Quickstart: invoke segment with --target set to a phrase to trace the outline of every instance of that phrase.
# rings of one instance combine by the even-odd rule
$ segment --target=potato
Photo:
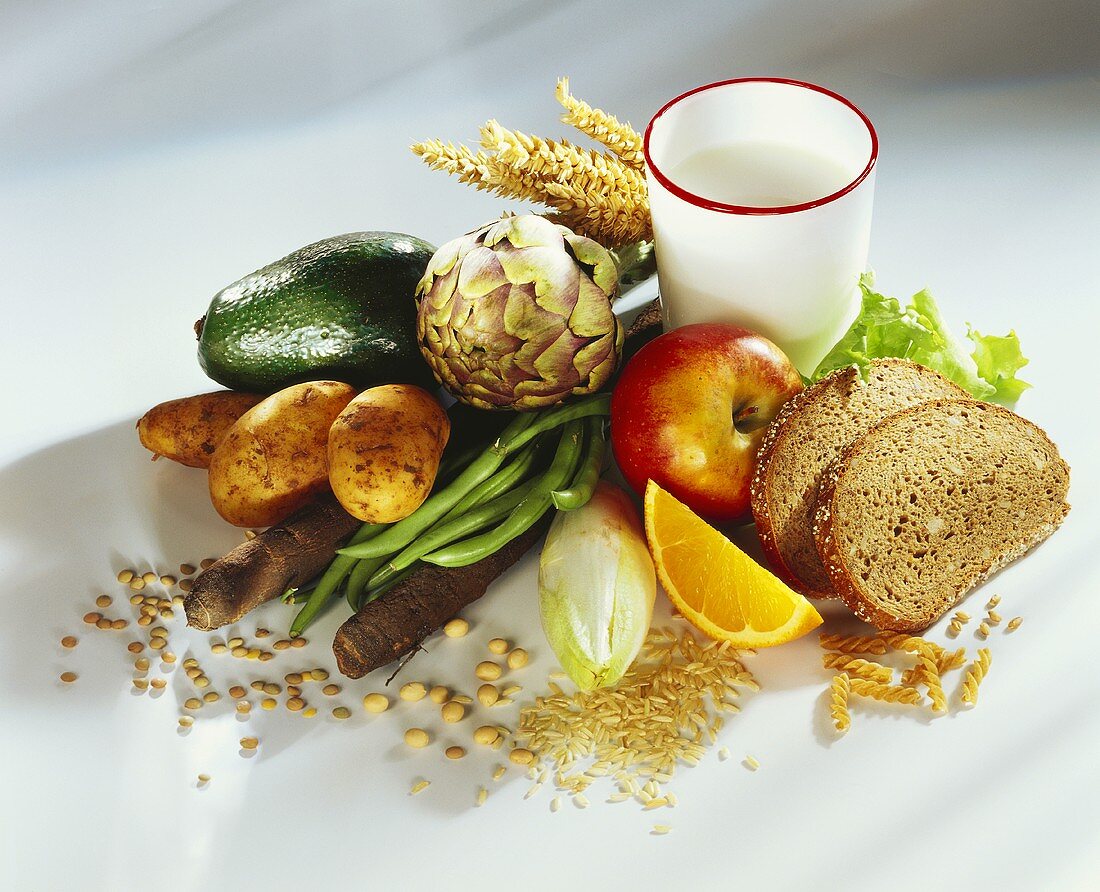
[[[331,424],[356,394],[354,386],[334,381],[314,381],[291,386],[268,397],[244,414],[233,426],[215,449],[210,465],[209,488],[211,500],[218,513],[231,524],[244,527],[270,526],[304,505],[328,486],[326,445]]]
[[[141,444],[154,454],[154,459],[162,456],[191,467],[208,468],[216,446],[236,421],[251,408],[264,399],[262,395],[229,391],[218,391],[164,402],[152,408],[138,422],[137,427]]]
[[[334,493],[347,512],[360,519],[372,523],[394,522],[411,514],[422,504],[432,489],[442,454],[450,435],[450,422],[446,413],[428,392],[413,385],[391,384],[368,389],[351,401],[332,425],[328,442],[329,479]]]

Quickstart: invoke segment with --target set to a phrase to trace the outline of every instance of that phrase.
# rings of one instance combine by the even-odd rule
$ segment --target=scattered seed
[[[129,569],[122,569],[117,575],[117,582],[124,584],[129,584],[133,580],[135,575],[133,571]]]
[[[336,719],[343,720],[350,718],[351,712],[348,708],[341,706],[332,709],[332,714]]]
[[[448,723],[456,723],[462,720],[465,716],[465,709],[463,705],[452,700],[444,704],[441,708],[441,715],[444,721]]]
[[[67,649],[71,649],[76,647],[78,643],[78,639],[74,636],[69,635],[63,637],[60,642],[62,646]]]
[[[520,765],[530,765],[535,759],[534,753],[527,749],[518,747],[509,752],[509,760],[515,764]]]
[[[260,703],[262,709],[270,711],[277,707],[277,701],[273,698],[263,698]]]
[[[193,584],[192,580],[188,579],[184,579],[178,583],[180,590],[184,592],[189,592],[192,590]]]
[[[67,671],[60,674],[60,680],[65,683],[72,683],[76,681],[78,677],[76,673],[71,671]]]
[[[446,748],[444,753],[447,759],[456,760],[463,758],[466,754],[466,750],[460,746],[454,745]]]
[[[414,783],[410,790],[410,795],[417,795],[431,785],[430,782],[426,780],[421,780],[421,781]]]
[[[95,602],[97,607],[105,608],[111,606],[113,599],[104,593],[96,598]]]
[[[150,685],[155,689],[160,690],[165,688],[167,683],[166,678],[158,677],[151,680]]]
[[[305,706],[305,701],[299,697],[291,697],[286,702],[286,708],[291,711],[301,711]]]
[[[482,705],[487,706],[492,706],[499,698],[499,692],[495,685],[487,683],[481,685],[477,691],[477,698]]]
[[[150,666],[150,662],[148,658],[141,657],[136,660],[134,664],[136,670],[143,672],[147,671]]]
[[[246,750],[255,750],[259,744],[258,738],[254,737],[242,737],[239,742],[241,747]]]
[[[476,677],[484,681],[494,681],[500,678],[502,671],[500,665],[492,661],[483,661],[478,663],[475,669],[475,673]]]
[[[203,674],[200,674],[192,680],[194,685],[199,688],[205,688],[210,685],[210,681],[208,677]]]
[[[473,703],[473,700],[469,696],[461,694],[454,694],[450,699],[454,702],[464,705],[469,705]]]
[[[510,685],[502,690],[501,694],[505,697],[512,697],[513,695],[522,691],[522,687],[517,685]]]
[[[228,693],[234,699],[239,700],[245,697],[247,693],[245,688],[239,685],[230,686]]]
[[[987,638],[991,630],[988,622],[982,621],[984,622],[980,623],[976,634],[983,638]]]
[[[755,757],[748,755],[744,760],[744,764],[749,770],[756,771],[760,767],[760,763]]]
[[[230,651],[232,657],[238,658],[242,658],[246,656],[248,652],[248,649],[242,646],[235,646]]]
[[[1000,614],[993,610],[989,610],[987,620],[991,625],[998,625],[1003,620]]]
[[[83,621],[87,624],[94,625],[103,617],[99,612],[89,612],[83,617]]]
[[[161,660],[165,663],[170,665],[176,663],[177,657],[173,652],[169,651],[164,651],[161,656]]]
[[[203,675],[200,668],[196,667],[190,667],[185,670],[185,673],[189,679],[193,681]]]
[[[150,625],[153,621],[152,617],[148,616],[142,616],[137,619],[137,624],[142,627]]]
[[[188,698],[184,703],[184,707],[191,710],[196,710],[201,708],[203,704],[201,700],[197,698]]]
[[[399,697],[404,700],[411,702],[417,702],[425,697],[427,693],[425,686],[419,682],[410,682],[403,685],[399,691]]]
[[[259,661],[264,662],[274,659],[275,655],[273,652],[267,651],[262,651],[258,657]]]
[[[146,571],[141,577],[143,581],[146,585],[152,584],[158,581],[158,576],[155,572],[151,571]]]
[[[363,699],[363,703],[364,709],[368,712],[376,714],[381,713],[387,710],[389,706],[389,701],[387,697],[380,693],[374,692],[366,695]]]
[[[340,693],[341,689],[339,685],[333,684],[327,684],[322,689],[322,693],[327,696],[334,696]]]
[[[1023,616],[1017,616],[1009,621],[1006,627],[1006,632],[1010,632],[1014,631],[1019,628],[1023,621]]]
[[[139,677],[132,680],[133,688],[140,690],[144,690],[148,689],[149,685],[148,679]]]
[[[95,622],[95,626],[99,629],[103,630],[107,630],[112,628],[112,620],[102,617]]]
[[[573,796],[573,801],[577,808],[586,809],[590,803],[586,796],[582,793],[578,793]]]
[[[200,561],[199,567],[203,570],[207,569],[215,563],[217,559],[209,558],[205,558]]]
[[[516,648],[509,653],[507,657],[507,664],[510,669],[518,669],[527,665],[529,657],[526,651],[521,648]]]
[[[289,697],[297,697],[301,695],[302,691],[299,686],[291,685],[287,685],[286,692]]]
[[[960,623],[964,624],[970,621],[971,618],[969,614],[965,612],[960,610],[954,614],[953,619],[957,620]]]
[[[301,648],[306,647],[308,643],[307,639],[300,637],[296,637],[291,642],[291,646],[295,648]]]
[[[724,761],[730,758],[731,753],[727,747],[724,746],[718,749],[718,757],[720,761]]]
[[[497,727],[486,725],[478,727],[475,731],[473,736],[476,743],[487,746],[493,744],[500,736]]]
[[[986,609],[991,610],[997,607],[1001,601],[1001,597],[998,595],[994,595],[986,602]]]
[[[254,633],[256,638],[264,638],[268,637],[272,634],[269,629],[263,628],[257,628]]]
[[[503,777],[506,772],[506,767],[503,765],[498,765],[494,770],[491,778],[495,781],[499,781]]]
[[[247,649],[245,656],[246,658],[252,660],[258,660],[262,652],[259,648],[254,647]]]
[[[133,591],[142,591],[145,587],[146,584],[143,578],[139,577],[134,577],[129,583],[129,588]]]
[[[226,641],[226,645],[231,649],[241,647],[244,643],[244,638],[237,636],[231,638]]]
[[[245,714],[250,713],[251,709],[251,703],[246,700],[242,700],[236,703],[236,710],[238,713]]]
[[[484,787],[480,787],[476,799],[476,804],[478,807],[482,806],[486,802],[488,795],[488,790]]]
[[[178,718],[178,723],[180,727],[188,728],[194,725],[194,717],[185,715]]]
[[[275,642],[272,646],[274,650],[283,650],[291,647],[291,641],[287,639],[280,639]]]
[[[316,708],[312,707],[308,707],[302,712],[302,716],[307,718],[311,718],[316,716],[317,712]]]
[[[203,773],[197,775],[197,781],[199,786],[204,786],[208,784],[211,779],[210,775]]]
[[[663,824],[655,824],[650,832],[654,835],[666,835],[672,830],[671,826]]]
[[[498,655],[503,655],[508,651],[509,647],[508,643],[504,638],[492,638],[488,643],[488,650],[492,653]]]
[[[465,620],[458,617],[447,622],[444,626],[443,632],[447,637],[456,638],[465,636],[468,632],[469,628],[469,623]]]
[[[262,684],[261,690],[269,696],[276,696],[281,693],[282,689],[278,684],[271,682]]]
[[[134,641],[127,645],[127,651],[133,654],[139,654],[146,649],[144,642],[138,641]]]
[[[407,745],[414,748],[422,748],[428,745],[430,741],[430,737],[428,733],[422,729],[418,728],[408,728],[404,734],[404,739]]]
[[[313,670],[309,673],[309,677],[314,681],[326,681],[329,677],[329,672],[326,670],[318,668]]]
[[[285,681],[288,685],[301,685],[303,682],[303,675],[298,673],[289,673],[283,677]]]

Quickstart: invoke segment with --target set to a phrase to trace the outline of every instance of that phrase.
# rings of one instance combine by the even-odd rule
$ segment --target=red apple
[[[649,342],[630,360],[614,389],[611,405],[611,437],[616,460],[627,482],[641,495],[650,478],[705,518],[715,521],[738,521],[750,512],[750,482],[755,469],[757,451],[766,428],[784,403],[803,388],[802,378],[786,355],[770,340],[748,329],[726,323],[703,323],[680,327]]]

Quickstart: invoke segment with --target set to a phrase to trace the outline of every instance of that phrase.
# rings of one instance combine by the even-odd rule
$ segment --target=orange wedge
[[[646,489],[644,503],[647,540],[660,579],[669,597],[686,619],[704,634],[739,648],[759,648],[779,645],[803,636],[821,624],[822,618],[809,601],[756,562],[687,507],[651,480]]]

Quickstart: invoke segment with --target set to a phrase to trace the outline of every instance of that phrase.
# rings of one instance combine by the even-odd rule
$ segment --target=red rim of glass
[[[676,97],[664,105],[652,118],[645,130],[643,148],[645,160],[651,172],[664,188],[681,199],[699,207],[725,213],[744,215],[772,215],[793,213],[825,205],[849,193],[865,180],[873,169],[877,160],[879,144],[876,130],[867,115],[852,102],[838,93],[817,85],[792,79],[763,77],[746,77],[726,80],[699,86]],[[650,141],[654,126],[661,117],[674,106],[683,100],[701,92],[738,83],[773,83],[799,87],[815,91],[835,99],[853,111],[865,123],[871,139],[870,158],[861,173],[851,182],[839,190],[815,200],[795,205],[767,207],[763,206],[742,206],[723,203],[694,194],[677,185],[662,172],[653,162],[650,151]]]

